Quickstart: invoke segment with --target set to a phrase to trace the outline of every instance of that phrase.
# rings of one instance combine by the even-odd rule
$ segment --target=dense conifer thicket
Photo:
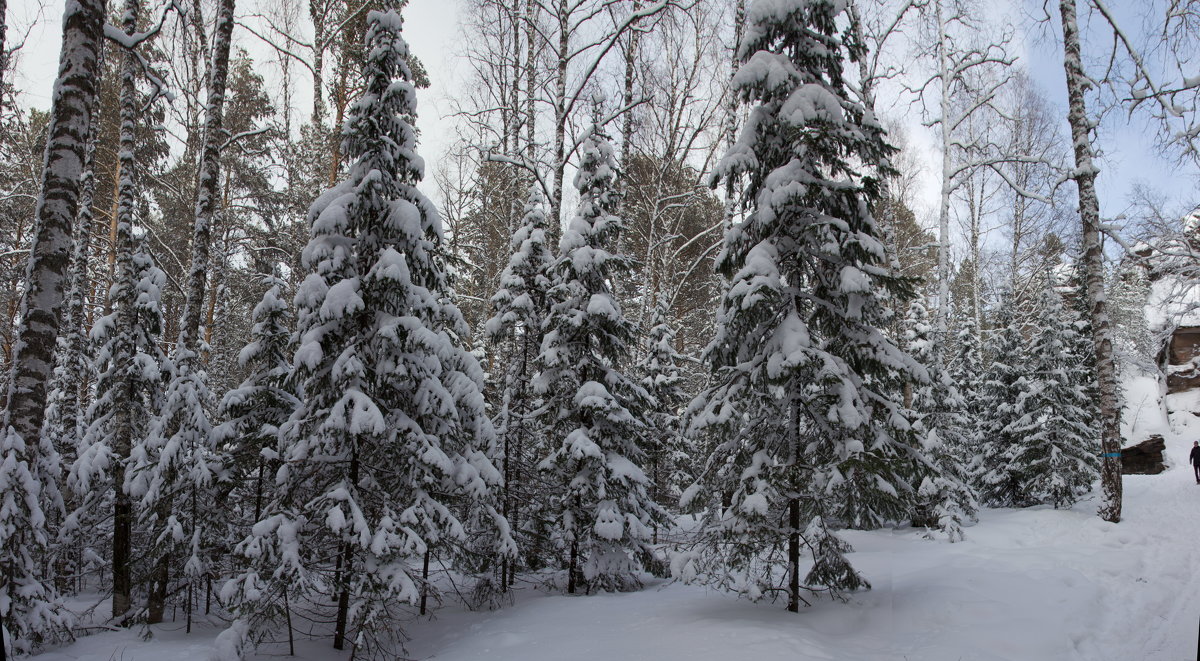
[[[398,658],[406,642],[405,623],[453,600],[472,608],[503,608],[529,586],[571,594],[639,590],[651,576],[700,583],[797,610],[815,598],[871,589],[841,531],[913,526],[935,544],[963,541],[981,507],[1071,507],[1100,485],[1101,517],[1120,520],[1118,363],[1128,374],[1155,372],[1160,340],[1141,307],[1163,278],[1194,281],[1196,223],[1165,221],[1162,209],[1145,210],[1146,243],[1107,270],[1093,163],[1097,101],[1148,113],[1164,148],[1193,158],[1199,130],[1184,104],[1200,81],[1158,82],[1126,38],[1096,100],[1073,0],[1060,3],[1070,110],[1058,113],[1014,55],[1013,26],[963,3],[859,0],[470,0],[453,51],[471,66],[454,97],[456,135],[420,135],[418,100],[436,77],[404,40],[406,0],[116,2],[67,2],[58,82],[49,111],[24,109],[0,0],[0,614],[5,652],[27,654],[103,627],[146,627],[168,619],[230,621],[217,646],[230,658],[316,636],[357,657]],[[919,117],[941,162],[912,144],[898,106]],[[1166,29],[1155,58],[1183,52],[1178,30]],[[66,606],[82,594],[106,605],[81,615]],[[936,199],[924,200],[923,170],[939,176]]]

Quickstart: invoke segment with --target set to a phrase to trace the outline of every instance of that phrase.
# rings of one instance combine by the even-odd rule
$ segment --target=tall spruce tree
[[[252,340],[240,351],[238,363],[251,372],[240,387],[228,391],[222,399],[217,413],[224,422],[215,430],[216,437],[230,448],[231,478],[226,491],[233,496],[227,503],[226,513],[239,540],[250,533],[249,527],[261,520],[266,500],[270,495],[279,464],[278,441],[279,430],[301,404],[293,391],[291,357],[294,353],[291,312],[285,296],[287,284],[273,275],[263,279],[268,288],[253,311]]]
[[[550,438],[549,454],[538,465],[546,474],[548,503],[545,508],[567,556],[567,591],[626,590],[638,586],[639,557],[647,551],[652,526],[662,513],[649,494],[650,481],[643,469],[645,453],[638,443],[651,398],[621,367],[636,342],[636,327],[623,314],[612,288],[612,277],[628,271],[628,260],[614,251],[624,221],[615,214],[619,197],[616,191],[617,161],[601,124],[593,124],[581,144],[581,158],[575,184],[580,196],[579,208],[562,235],[549,293],[551,308],[543,326],[545,337],[538,360],[540,371],[536,385],[545,398],[544,415]]]
[[[145,237],[133,237],[131,227],[123,221],[118,224],[117,274],[110,295],[114,310],[96,322],[90,336],[97,347],[96,360],[99,369],[95,398],[87,413],[88,426],[68,480],[79,506],[66,522],[85,544],[111,540],[109,554],[98,548],[86,555],[109,556],[112,565],[113,617],[118,624],[128,624],[127,617],[135,611],[134,597],[149,579],[147,562],[135,567],[133,556],[134,538],[147,541],[137,525],[139,507],[130,494],[127,478],[149,433],[151,423],[162,404],[161,392],[173,371],[160,343],[164,325],[161,301],[166,277],[148,254]]]
[[[953,348],[947,359],[946,374],[957,389],[962,400],[962,409],[965,413],[962,444],[958,447],[951,446],[950,450],[957,450],[959,463],[964,469],[972,487],[975,487],[975,477],[981,464],[979,452],[980,442],[980,430],[983,419],[980,400],[983,377],[983,349],[979,330],[974,315],[968,310],[960,311],[953,316],[955,333]]]
[[[1096,348],[1087,289],[1086,267],[1081,259],[1074,265],[1067,288],[1058,287],[1063,296],[1066,313],[1071,321],[1072,330],[1067,349],[1072,356],[1074,368],[1070,373],[1073,384],[1082,389],[1086,394],[1087,420],[1097,438],[1103,433],[1103,419],[1101,415],[1099,374],[1097,369]],[[1141,302],[1137,307],[1138,316],[1144,326],[1145,320]],[[1134,320],[1127,330],[1136,332],[1138,322]],[[1118,403],[1123,406],[1122,393],[1118,391]]]
[[[918,486],[929,465],[894,384],[926,378],[924,369],[879,330],[892,316],[885,303],[911,295],[910,284],[890,270],[881,230],[869,210],[880,198],[892,151],[872,113],[851,98],[842,67],[865,55],[860,44],[843,38],[838,26],[845,4],[805,0],[759,1],[750,7],[732,89],[742,101],[754,104],[740,135],[716,170],[733,191],[741,183],[747,219],[727,230],[718,268],[729,281],[717,316],[717,333],[706,352],[715,384],[690,406],[693,428],[719,438],[698,486],[687,494],[706,506],[701,552],[674,568],[685,575],[701,571],[712,581],[751,596],[786,594],[790,611],[798,611],[802,590],[851,590],[869,585],[842,556],[848,547],[830,531],[834,521],[862,528],[909,518]],[[800,576],[801,546],[813,552],[815,564],[807,576]]]
[[[684,378],[680,370],[684,358],[675,347],[676,334],[669,321],[669,301],[660,293],[650,324],[647,353],[638,366],[642,386],[652,398],[653,405],[647,415],[643,446],[646,451],[652,498],[658,503],[678,503],[684,489],[694,481],[690,448],[682,432],[680,412],[685,401]],[[654,530],[654,543],[658,543],[658,525]]]
[[[1064,309],[1060,295],[1049,283],[1042,294],[1037,330],[1030,345],[1021,395],[1015,405],[1020,416],[1010,426],[1018,445],[1012,461],[1021,476],[1021,484],[1025,502],[1051,504],[1056,508],[1069,507],[1088,491],[1099,474],[1099,443],[1090,404],[1095,396],[1072,376],[1079,364],[1072,347],[1078,344],[1073,314]]]
[[[169,513],[139,508],[136,467],[147,462],[146,445],[150,424],[163,405],[161,394],[174,370],[159,344],[164,325],[160,301],[166,277],[150,258],[145,235],[136,235],[134,226],[142,219],[138,204],[147,178],[145,165],[138,157],[138,128],[144,120],[145,107],[153,107],[157,92],[145,98],[138,86],[143,74],[144,57],[132,48],[123,50],[120,63],[117,197],[113,281],[109,296],[114,311],[92,329],[93,339],[102,347],[96,399],[89,412],[88,431],[72,472],[78,490],[97,480],[87,474],[92,471],[111,484],[111,534],[112,616],[119,624],[129,624],[135,590],[148,583],[145,619],[152,624],[162,620],[167,594],[161,571],[146,571],[151,561],[134,568],[134,537],[148,525],[167,522]],[[125,0],[120,29],[132,41],[138,30],[141,0]],[[82,516],[99,514],[86,491],[79,491]],[[148,546],[159,540],[138,539]]]
[[[946,369],[938,365],[939,349],[925,304],[918,299],[912,303],[905,321],[905,338],[909,353],[928,368],[929,381],[911,385],[911,407],[918,420],[924,439],[924,448],[937,470],[924,477],[918,490],[918,516],[926,520],[914,522],[940,529],[952,543],[963,539],[962,524],[974,516],[977,506],[974,493],[969,484],[970,476],[965,469],[962,458],[967,454],[972,436],[972,425],[966,414],[965,401]]]
[[[494,433],[484,411],[481,367],[459,341],[467,330],[457,307],[448,300],[446,279],[438,256],[443,234],[435,206],[416,189],[425,168],[416,151],[414,90],[398,4],[367,13],[365,89],[350,108],[342,133],[342,151],[353,160],[346,179],[316,199],[310,210],[311,239],[302,256],[308,274],[297,291],[298,345],[293,358],[303,403],[281,431],[283,446],[276,491],[239,552],[252,560],[252,568],[227,583],[223,591],[245,626],[262,633],[282,611],[266,603],[305,600],[310,610],[333,602],[334,648],[343,650],[348,643],[367,657],[395,654],[404,637],[397,620],[405,606],[417,604],[434,589],[419,568],[432,551],[464,542],[463,509],[478,503],[491,518],[497,555],[512,550],[503,518],[487,501],[502,479],[486,453],[493,449]]]
[[[548,294],[553,259],[546,242],[546,217],[544,196],[536,185],[530,191],[521,222],[511,240],[512,252],[507,265],[501,275],[499,288],[491,301],[495,313],[486,323],[485,328],[491,341],[498,345],[503,379],[499,386],[498,407],[494,422],[502,453],[503,493],[503,512],[513,529],[519,544],[520,555],[514,561],[523,556],[535,566],[540,562],[541,549],[535,549],[537,526],[531,524],[525,515],[536,496],[536,462],[546,454],[537,416],[540,398],[532,386],[543,335],[542,328],[548,309]],[[513,581],[514,564],[508,563],[501,569],[504,589]]]
[[[999,309],[996,325],[987,344],[985,364],[988,364],[978,391],[979,411],[984,412],[979,428],[978,451],[980,462],[975,473],[976,486],[981,502],[992,507],[1009,507],[1026,505],[1020,468],[1014,461],[1020,446],[1020,439],[1014,424],[1020,416],[1017,406],[1024,388],[1022,380],[1027,359],[1026,342],[1019,322],[1014,313],[1014,299],[1006,293]]]
[[[151,555],[158,564],[160,590],[177,591],[168,587],[173,575],[182,574],[188,632],[191,628],[193,601],[197,588],[208,586],[223,526],[220,513],[207,506],[218,492],[218,481],[227,480],[226,458],[220,455],[209,412],[216,408],[216,401],[208,386],[208,376],[201,360],[201,320],[209,274],[211,232],[220,199],[220,163],[222,147],[229,137],[223,129],[224,107],[234,15],[235,0],[220,0],[211,56],[206,74],[207,98],[205,106],[204,143],[200,157],[191,242],[191,259],[186,281],[185,300],[179,326],[179,334],[172,356],[175,373],[165,389],[164,406],[155,419],[146,446],[146,455],[134,470],[133,493],[142,499],[143,508],[154,511]],[[172,565],[182,559],[181,573]],[[152,609],[150,620],[158,619]]]

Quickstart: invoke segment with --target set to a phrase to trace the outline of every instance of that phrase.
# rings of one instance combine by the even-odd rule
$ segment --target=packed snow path
[[[609,661],[615,659],[653,659],[657,661],[806,660],[1018,661],[1187,660],[1195,658],[1200,600],[1200,490],[1186,460],[1193,440],[1200,440],[1200,418],[1184,412],[1176,415],[1166,441],[1171,469],[1159,476],[1126,476],[1125,521],[1110,525],[1095,516],[1096,499],[1084,501],[1068,512],[1044,508],[984,511],[961,544],[925,540],[913,529],[845,533],[857,551],[848,557],[873,582],[873,590],[856,594],[845,604],[819,600],[795,616],[776,604],[756,604],[694,586],[656,583],[637,593],[569,597],[522,589],[514,606],[494,612],[468,612],[450,606],[409,625],[411,658],[444,661]],[[127,661],[207,658],[217,628],[204,627],[187,637],[181,623],[163,626],[151,642],[142,642],[134,632],[104,633],[42,655],[41,661],[118,658]],[[298,659],[338,659],[325,641],[301,642]],[[276,659],[283,649],[262,649],[259,659]]]

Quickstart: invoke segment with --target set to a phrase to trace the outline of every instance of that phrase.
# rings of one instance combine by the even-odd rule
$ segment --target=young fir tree
[[[923,524],[941,530],[952,543],[963,539],[962,523],[975,515],[977,507],[972,489],[968,486],[969,476],[961,462],[971,437],[971,424],[966,415],[965,402],[948,371],[937,364],[938,350],[926,306],[919,300],[912,303],[905,321],[907,349],[914,358],[926,365],[929,381],[911,384],[911,408],[917,417],[924,439],[924,448],[937,470],[926,476],[918,489],[918,511],[925,520]]]
[[[162,392],[174,370],[162,350],[160,342],[163,325],[160,296],[166,275],[150,260],[144,236],[135,237],[134,229],[143,185],[144,165],[138,158],[138,131],[146,106],[157,100],[157,92],[146,99],[138,88],[145,61],[139,53],[127,48],[120,59],[119,140],[114,281],[109,295],[114,312],[92,329],[93,339],[102,346],[99,376],[95,401],[90,412],[88,433],[73,470],[82,516],[101,514],[86,499],[88,482],[111,483],[111,534],[112,618],[119,623],[129,623],[135,589],[147,583],[145,618],[150,623],[161,621],[168,592],[163,573],[166,564],[143,561],[134,566],[135,533],[155,520],[167,521],[166,513],[142,509],[134,492],[135,467],[145,460],[145,444],[152,420],[162,408]],[[137,33],[141,0],[125,0],[120,29],[129,37]],[[147,547],[161,540],[138,540]]]
[[[538,360],[540,371],[535,387],[545,396],[544,416],[550,439],[549,454],[540,463],[548,490],[544,512],[550,518],[567,555],[567,592],[574,593],[579,586],[591,590],[628,590],[638,586],[639,556],[647,552],[653,523],[661,518],[661,510],[649,495],[650,482],[643,469],[645,454],[637,443],[650,404],[649,395],[620,368],[635,342],[635,325],[623,315],[612,288],[613,277],[628,270],[628,260],[613,252],[624,221],[614,214],[618,199],[615,181],[618,169],[610,142],[599,124],[593,124],[581,145],[581,160],[574,184],[579,192],[579,208],[560,239],[558,258],[553,266],[550,311],[543,326],[545,336]]]
[[[118,223],[117,275],[110,293],[113,311],[96,321],[90,336],[97,349],[96,360],[99,369],[95,398],[87,413],[88,425],[68,481],[79,505],[66,524],[86,544],[111,539],[113,618],[120,624],[133,607],[135,588],[146,581],[146,565],[134,567],[133,552],[138,507],[130,494],[127,481],[137,449],[143,446],[153,419],[162,404],[161,392],[172,371],[160,341],[164,323],[160,302],[166,277],[147,253],[145,238],[134,238],[127,222]],[[102,549],[94,549],[85,555],[105,556]]]
[[[1115,336],[1115,349],[1122,358],[1119,365],[1126,371],[1135,370],[1139,373],[1157,373],[1156,356],[1158,346],[1153,334],[1150,330],[1145,312],[1145,305],[1150,296],[1150,284],[1146,266],[1140,257],[1132,256],[1123,260],[1113,274],[1109,290],[1110,312],[1112,318]],[[1083,340],[1090,341],[1089,335]]]
[[[1018,444],[1012,463],[1020,473],[1025,503],[1052,503],[1055,508],[1070,507],[1083,494],[1088,492],[1098,475],[1099,442],[1089,407],[1093,396],[1072,377],[1078,366],[1071,347],[1075,340],[1076,331],[1071,314],[1063,308],[1061,298],[1052,286],[1046,286],[1039,309],[1038,329],[1030,346],[1023,391],[1015,406],[1020,416],[1010,427]]]
[[[1064,296],[1067,312],[1070,318],[1073,332],[1067,346],[1076,368],[1071,371],[1072,383],[1083,390],[1087,394],[1086,401],[1087,418],[1095,436],[1099,438],[1102,432],[1102,422],[1095,342],[1087,293],[1086,269],[1081,259],[1074,267]],[[1131,330],[1136,328],[1136,322],[1130,326]],[[1142,318],[1144,324],[1144,314],[1138,314]],[[1120,394],[1118,391],[1118,403],[1120,403]]]
[[[537,563],[542,552],[536,546],[536,526],[530,525],[526,515],[537,493],[535,466],[537,458],[546,454],[537,417],[540,400],[531,385],[536,375],[536,363],[542,340],[542,326],[548,309],[549,271],[554,261],[546,244],[546,218],[544,197],[538,186],[531,189],[522,220],[511,240],[512,253],[500,280],[500,287],[491,300],[494,311],[485,328],[491,341],[499,346],[503,378],[498,397],[499,405],[494,422],[503,458],[503,512],[516,534],[520,553],[514,562],[524,555],[526,563]],[[513,581],[514,563],[506,563],[502,569],[502,583],[505,588]]]
[[[701,551],[674,567],[685,576],[698,573],[750,596],[787,594],[789,610],[798,610],[802,589],[839,591],[869,586],[841,555],[846,546],[829,530],[834,520],[861,528],[909,518],[919,482],[929,467],[895,384],[924,379],[924,369],[879,330],[892,316],[885,303],[910,295],[909,283],[891,271],[880,229],[869,209],[879,199],[891,152],[873,115],[853,100],[843,75],[844,62],[864,56],[861,45],[844,40],[837,27],[844,4],[787,0],[755,3],[749,10],[733,88],[742,101],[755,103],[740,136],[716,170],[720,179],[744,184],[741,202],[750,211],[743,223],[728,228],[718,267],[729,281],[717,316],[717,333],[706,352],[715,384],[690,406],[694,428],[718,438],[698,486],[686,495],[706,506]],[[799,575],[801,546],[813,552],[815,565],[806,578]]]
[[[982,503],[992,507],[1011,507],[1025,505],[1020,468],[1014,461],[1020,446],[1020,438],[1013,425],[1021,415],[1017,407],[1024,388],[1022,380],[1027,360],[1026,342],[1019,323],[1014,314],[1012,297],[1006,294],[1002,302],[993,332],[987,346],[987,367],[979,387],[978,407],[981,417],[978,432],[978,451],[980,462],[975,474],[976,488]]]
[[[488,502],[502,478],[487,456],[495,440],[481,394],[483,373],[475,359],[457,341],[467,330],[458,310],[446,297],[446,280],[438,255],[443,234],[435,206],[417,190],[424,164],[416,154],[415,93],[397,5],[367,13],[365,89],[349,110],[341,147],[352,163],[346,179],[322,195],[310,208],[311,239],[301,259],[309,272],[297,291],[298,346],[293,357],[303,403],[281,431],[283,442],[277,488],[250,536],[238,547],[251,566],[224,586],[222,594],[246,627],[262,633],[288,605],[303,599],[311,611],[333,603],[334,648],[353,645],[358,655],[383,656],[394,653],[404,638],[397,619],[405,605],[418,604],[433,588],[419,569],[429,553],[464,540],[461,506],[476,504],[492,518],[495,555],[512,551],[503,518]]]
[[[171,357],[176,371],[165,389],[164,406],[155,419],[145,449],[134,471],[131,491],[150,515],[152,548],[147,551],[158,565],[158,591],[179,592],[168,587],[177,571],[173,559],[181,560],[188,633],[191,629],[193,602],[198,589],[208,588],[223,526],[221,511],[209,506],[218,492],[218,481],[227,479],[226,458],[219,455],[210,414],[217,404],[208,386],[208,376],[201,359],[201,315],[205,304],[210,265],[209,252],[212,228],[220,198],[220,165],[222,146],[228,138],[223,128],[226,80],[228,75],[235,0],[219,1],[211,55],[206,72],[207,93],[203,145],[200,156],[191,241],[191,259],[185,283],[185,300],[179,324],[179,335]],[[148,619],[152,622],[161,619],[152,606]]]
[[[643,446],[647,455],[652,498],[659,503],[678,503],[684,489],[694,481],[689,447],[682,433],[680,411],[685,401],[685,395],[680,365],[684,359],[675,348],[675,330],[670,326],[668,301],[660,294],[651,321],[647,353],[638,366],[642,386],[652,399],[653,405],[647,415]],[[653,542],[657,545],[659,528],[655,525]]]
[[[162,621],[166,595],[182,592],[189,633],[194,599],[205,588],[212,573],[216,550],[223,532],[226,512],[211,505],[221,491],[220,483],[228,480],[227,458],[221,452],[208,413],[215,405],[199,355],[193,348],[177,344],[173,354],[171,378],[163,386],[162,406],[157,409],[144,443],[133,446],[131,469],[126,480],[130,496],[137,500],[141,520],[147,525],[150,541],[143,550],[155,567],[148,620],[152,623]]]
[[[253,311],[252,339],[239,354],[238,363],[251,373],[240,386],[227,392],[220,403],[217,415],[225,421],[215,430],[215,435],[230,448],[231,480],[227,488],[233,501],[226,500],[226,513],[232,517],[235,539],[242,539],[252,531],[248,528],[261,520],[266,498],[270,495],[279,462],[278,431],[301,404],[292,389],[292,316],[286,298],[286,282],[270,275],[263,282],[269,287]]]
[[[955,340],[952,353],[947,359],[946,374],[957,389],[962,400],[962,410],[965,415],[962,442],[959,447],[950,449],[959,453],[957,458],[974,488],[975,478],[982,461],[978,452],[980,445],[980,427],[983,418],[980,397],[983,378],[983,351],[979,330],[973,314],[955,314]]]

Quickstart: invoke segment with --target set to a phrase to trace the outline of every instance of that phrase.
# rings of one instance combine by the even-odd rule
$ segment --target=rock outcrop
[[[1121,450],[1122,474],[1159,474],[1165,470],[1163,455],[1165,448],[1164,438],[1158,434],[1145,441]]]

